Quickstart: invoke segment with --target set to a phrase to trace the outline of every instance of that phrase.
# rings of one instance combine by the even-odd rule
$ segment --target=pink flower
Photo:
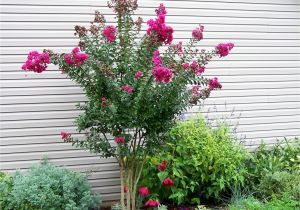
[[[221,89],[222,87],[222,85],[218,82],[218,78],[214,77],[216,78],[210,79],[208,81],[209,89],[213,90],[216,89]]]
[[[133,91],[132,86],[128,85],[124,85],[126,86],[121,86],[121,90],[124,91],[129,92],[127,93],[132,93]]]
[[[162,64],[161,57],[160,59],[160,54],[158,50],[157,50],[153,53],[152,62],[155,67],[157,66],[161,66]]]
[[[167,83],[171,80],[172,76],[171,70],[166,67],[162,67],[158,66],[152,69],[152,72],[151,72],[154,77],[156,81],[156,82],[160,83],[162,82]]]
[[[177,49],[177,52],[180,57],[183,53],[182,44],[182,42],[179,42],[179,43],[175,45],[175,49]]]
[[[163,160],[157,167],[158,170],[160,171],[164,171],[166,169],[167,165],[167,161],[165,160]]]
[[[65,132],[66,131],[61,131],[60,136],[61,134],[61,138],[65,141],[69,138],[71,137],[71,133]]]
[[[151,207],[155,207],[159,206],[159,202],[157,200],[153,200],[152,199],[148,200],[145,204],[145,206]]]
[[[192,32],[192,34],[193,38],[199,41],[202,39],[203,39],[203,33],[204,27],[200,25],[200,27],[195,28]]]
[[[115,27],[111,25],[109,26],[108,26],[102,31],[102,35],[106,38],[108,42],[114,42],[116,37],[116,31],[117,31]]]
[[[222,43],[218,44],[215,48],[216,48],[216,53],[219,54],[220,57],[224,57],[227,56],[234,46],[234,44],[232,43]]]
[[[174,181],[168,177],[168,178],[165,179],[162,183],[165,187],[170,188],[173,184],[174,186]]]
[[[125,141],[124,137],[123,137],[119,136],[121,137],[117,137],[116,136],[115,141],[117,144],[122,143],[126,142]]]
[[[200,74],[204,73],[205,69],[205,67],[200,66],[199,68],[195,70],[195,72],[197,75]]]
[[[40,73],[46,70],[47,66],[50,62],[50,57],[48,53],[41,53],[41,54],[36,51],[33,51],[29,53],[26,61],[22,66],[22,69],[28,71],[33,71],[37,73]]]
[[[193,85],[192,88],[192,92],[194,95],[198,95],[201,93],[199,92],[200,86],[198,85]]]
[[[158,16],[162,14],[162,15],[166,15],[167,13],[167,12],[164,5],[161,3],[160,5],[155,11],[157,15]]]
[[[197,67],[198,69],[198,65],[197,61],[193,61],[190,66],[192,69],[192,70],[196,71]]]
[[[142,71],[137,71],[134,76],[134,77],[138,79],[139,78],[143,75]]]
[[[102,102],[101,106],[103,107],[107,107],[107,98],[105,97],[103,97],[101,98]]]
[[[158,41],[162,43],[169,44],[172,42],[173,38],[173,33],[174,31],[172,27],[166,25],[165,22],[165,17],[166,13],[167,13],[163,4],[160,4],[160,6],[156,11],[157,17],[155,20],[151,19],[147,21],[147,23],[149,27],[147,30],[147,34],[150,35],[150,34],[157,38],[157,42]]]
[[[150,192],[148,188],[143,186],[144,187],[140,187],[139,189],[139,193],[141,197],[145,197],[149,195],[150,193]]]
[[[185,70],[186,69],[190,67],[191,66],[187,63],[183,63],[182,66]]]
[[[77,47],[75,47],[72,51],[71,53],[67,54],[64,55],[64,59],[67,64],[71,66],[73,65],[80,66],[90,57],[88,55],[82,52],[79,51],[81,50]]]

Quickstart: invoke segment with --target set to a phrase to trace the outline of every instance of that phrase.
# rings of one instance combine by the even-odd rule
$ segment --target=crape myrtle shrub
[[[87,98],[86,102],[77,107],[84,112],[77,117],[76,122],[79,132],[85,134],[85,138],[81,140],[74,138],[66,131],[61,132],[62,138],[66,141],[97,154],[102,157],[115,157],[118,161],[120,167],[121,181],[121,205],[125,209],[125,193],[127,209],[136,209],[137,184],[147,155],[155,152],[164,141],[164,135],[174,123],[177,115],[181,113],[191,106],[209,97],[211,91],[222,87],[217,78],[204,78],[205,65],[214,57],[222,57],[227,56],[233,47],[233,43],[220,43],[210,51],[196,49],[197,44],[203,39],[203,26],[196,27],[191,33],[191,38],[186,42],[173,43],[173,28],[165,23],[167,11],[162,3],[156,10],[156,18],[147,21],[148,28],[145,34],[140,35],[141,27],[143,23],[142,18],[133,19],[132,16],[138,5],[136,0],[111,0],[108,5],[116,15],[116,25],[107,24],[104,17],[100,12],[96,11],[94,20],[88,28],[81,26],[75,26],[76,34],[80,39],[79,45],[70,52],[58,54],[50,50],[39,52],[33,51],[29,53],[28,58],[21,69],[38,73],[44,72],[50,63],[58,66],[62,73],[80,85],[84,90]],[[148,201],[146,205],[157,205],[158,201]],[[109,136],[113,136],[114,142],[109,141]],[[159,49],[164,45],[165,51]]]

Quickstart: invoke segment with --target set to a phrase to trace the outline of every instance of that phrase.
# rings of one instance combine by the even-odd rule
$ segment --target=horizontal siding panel
[[[76,158],[70,158],[56,159],[52,159],[51,162],[57,165],[64,166],[83,165],[91,164],[94,165],[99,164],[116,163],[116,160],[114,159],[105,159],[101,158],[94,156],[96,157],[88,157],[82,158],[84,157]],[[5,170],[21,168],[29,168],[31,165],[36,164],[37,164],[41,161],[39,160],[32,160],[28,159],[23,161],[5,162],[1,163],[0,170]],[[46,144],[45,147],[47,147]]]
[[[277,26],[295,26],[299,25],[299,19],[282,19],[260,18],[251,18],[229,17],[200,17],[198,18],[184,15],[186,16],[166,16],[166,23],[169,24],[177,23],[178,24],[183,24],[187,23],[192,24],[198,24],[200,23],[204,25],[209,24],[215,24],[236,25],[254,25]],[[93,20],[93,15],[94,11],[91,10],[89,15],[85,14],[29,14],[12,14],[14,13],[2,14],[0,16],[1,20],[5,22],[17,22],[21,21],[38,22],[49,22],[47,21],[55,22],[53,21],[62,22],[73,22],[77,25],[77,22],[84,22],[88,23]],[[154,17],[154,12],[155,11],[151,10],[151,15],[140,15],[145,21]],[[106,20],[109,22],[114,20],[114,16],[106,16]],[[132,17],[136,20],[139,15],[136,15]],[[48,10],[47,6],[44,10]],[[74,11],[71,8],[70,11]],[[218,10],[214,11],[218,13]],[[52,10],[55,11],[55,9]]]
[[[222,92],[226,91],[239,90],[253,90],[257,89],[257,91],[261,91],[262,86],[265,89],[273,89],[272,92],[276,92],[280,89],[291,89],[298,88],[300,87],[299,83],[294,77],[298,75],[291,75],[290,81],[284,82],[277,82],[279,83],[273,82],[243,82],[241,79],[240,83],[235,83],[232,81],[228,81],[221,77],[222,85],[223,85]],[[29,96],[40,95],[50,95],[79,94],[83,94],[84,91],[78,86],[72,86],[68,87],[45,87],[41,88],[37,87],[31,88],[2,88],[2,97],[9,96],[26,96],[31,95]],[[222,81],[224,80],[227,82]],[[213,76],[215,75],[210,75]]]
[[[246,14],[244,11],[232,10],[220,10],[212,8],[204,11],[199,15],[199,9],[195,8],[185,9],[180,9],[168,7],[167,6],[168,12],[167,20],[175,16],[195,17],[193,19],[203,19],[207,17],[215,17],[243,18],[247,19],[251,18],[274,19],[276,20],[281,19],[299,19],[299,15],[295,12],[280,12],[280,13],[272,11],[248,11]],[[114,16],[109,8],[100,7],[96,7],[92,8],[88,7],[74,7],[70,6],[66,7],[58,6],[55,7],[51,6],[43,6],[42,11],[39,9],[41,6],[35,6],[34,10],[31,10],[32,6],[28,7],[21,6],[16,9],[18,10],[22,10],[22,12],[17,14],[28,15],[40,15],[49,14],[51,18],[47,21],[51,21],[54,14],[63,15],[68,14],[72,15],[74,14],[78,14],[82,16],[89,16],[93,15],[95,10],[99,10],[106,17],[107,21],[113,23],[112,17]],[[141,16],[145,20],[152,18],[155,15],[154,8],[141,8],[135,12],[135,16]],[[6,10],[2,12],[5,14],[15,14],[15,6],[3,6]],[[78,21],[84,22],[87,19],[82,19]],[[20,8],[24,8],[23,10]]]
[[[205,33],[210,32],[244,32],[267,33],[278,33],[278,35],[283,35],[286,33],[300,33],[299,27],[289,26],[271,26],[247,25],[213,24],[205,24]],[[52,21],[52,22],[48,20],[47,22],[26,22],[22,21],[6,22],[2,22],[0,30],[4,31],[5,30],[24,30],[22,31],[31,30],[47,30],[45,31],[54,30],[70,31],[74,32],[74,25],[80,25],[88,27],[90,22],[82,22],[78,21],[74,22],[60,22]],[[176,35],[178,31],[187,31],[189,32],[195,28],[195,24],[185,23],[186,24],[173,23],[172,26],[175,30]],[[146,23],[142,25],[142,30],[145,30],[147,27]],[[108,21],[107,24],[114,24]]]
[[[278,37],[278,33],[257,33],[251,32],[253,33],[246,32],[224,33],[209,32],[205,32],[205,39],[242,39],[275,40],[297,40],[299,37],[299,33],[285,33],[280,37]],[[34,30],[30,31],[18,30],[6,30],[2,31],[0,37],[4,39],[19,39],[28,38],[32,39],[37,38],[73,38],[74,36],[74,31],[65,31],[53,30],[49,31],[49,30],[40,31]],[[176,32],[176,39],[187,39],[191,38],[191,31],[185,32]]]
[[[83,3],[82,0],[74,0],[71,2],[66,1],[66,2],[58,0],[53,0],[49,2],[42,2],[38,0],[25,0],[27,1],[19,0],[2,0],[2,4],[11,5],[17,4],[20,5],[72,5],[84,6],[82,5],[90,6],[96,6],[101,5],[105,6],[105,1],[93,0],[85,0]],[[269,4],[274,5],[299,5],[299,2],[296,0],[284,0],[286,1],[278,0],[219,0],[216,2],[222,3],[232,3],[247,4],[247,3],[260,5],[263,4],[268,4],[264,6],[269,6]],[[165,3],[167,2],[171,3],[183,1],[181,0],[163,0],[159,1],[147,0],[141,0],[140,2],[141,6],[145,5],[146,2],[161,2]],[[185,6],[190,5],[192,5],[196,2],[214,2],[216,1],[210,0],[185,0],[184,2],[190,4],[185,4]],[[151,7],[155,7],[157,5],[150,4],[149,6]]]
[[[292,12],[298,12],[296,5],[284,5],[268,4],[266,8],[260,4],[247,4],[233,3],[207,2],[192,2],[192,4],[187,4],[183,1],[165,1],[157,0],[149,1],[146,0],[139,4],[140,5],[139,9],[146,8],[152,9],[157,7],[161,2],[164,2],[165,6],[170,8],[168,9],[177,8],[182,10],[185,9],[192,9],[196,8],[207,9],[233,10],[244,11],[269,11]],[[99,7],[102,6],[101,10],[110,9],[105,6],[107,5],[105,1],[100,1],[95,4],[88,4],[88,2],[79,4],[80,7],[72,6],[77,4],[72,3],[74,2],[62,6],[60,1],[55,5],[58,5],[62,8],[52,12],[58,13],[62,13],[66,14],[69,12],[64,10],[64,6],[67,6],[75,9],[74,10],[73,13],[81,13],[85,10],[91,10],[95,9],[93,6]],[[26,9],[26,7],[33,9],[33,11],[29,11],[27,12],[50,13],[46,11],[48,10],[43,10],[43,7],[47,7],[52,8],[59,7],[57,6],[42,6],[45,5],[50,5],[46,3],[46,4],[37,3],[37,5],[32,4],[28,6],[26,4],[18,3],[21,4],[20,8]],[[7,8],[3,7],[3,11],[20,13],[24,13],[27,11],[17,10],[13,10],[9,11]],[[3,6],[10,7],[6,6],[2,1]],[[18,7],[18,4],[13,6]],[[41,7],[41,10],[37,9]],[[86,5],[88,7],[83,7]]]
[[[198,112],[200,111],[205,113],[210,111],[217,112],[229,112],[233,110],[237,113],[245,111],[254,110],[268,110],[291,109],[300,109],[300,102],[288,102],[286,103],[279,103],[259,104],[236,105],[220,105],[213,108],[204,106],[203,108],[199,107],[193,107],[189,112]],[[74,118],[65,118],[63,119],[54,119],[52,120],[48,119],[32,120],[10,121],[6,121],[0,122],[0,128],[5,129],[19,129],[23,128],[54,127],[68,127],[74,125]],[[61,110],[66,110],[65,108]],[[43,110],[46,111],[48,110]]]

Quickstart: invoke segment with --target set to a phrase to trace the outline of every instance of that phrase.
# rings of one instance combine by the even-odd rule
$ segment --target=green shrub
[[[13,185],[13,180],[11,176],[8,173],[0,172],[0,209],[5,209],[8,204],[8,199],[10,191],[11,192]]]
[[[288,140],[284,139],[286,140],[278,142],[274,147],[268,149],[264,143],[254,152],[249,162],[248,166],[248,170],[247,185],[251,191],[255,192],[259,196],[265,198],[270,197],[273,193],[277,194],[281,192],[285,192],[285,189],[289,189],[292,182],[296,182],[299,183],[300,161],[300,141],[297,139],[293,140]],[[298,189],[293,188],[294,191]]]
[[[276,195],[276,197],[281,198],[284,194],[288,194],[290,196],[294,199],[300,201],[300,174],[296,172],[292,173],[285,171],[276,171],[278,172],[270,173],[266,174],[260,181],[259,185],[256,187],[257,193],[255,194],[261,198],[268,199],[272,197],[274,195]]]
[[[172,201],[178,204],[187,203],[191,203],[200,204],[200,197],[204,196],[208,198],[213,198],[220,199],[220,194],[226,191],[230,187],[243,185],[245,172],[244,163],[247,159],[248,153],[237,144],[235,138],[230,133],[230,129],[226,124],[222,123],[214,129],[206,123],[204,118],[200,116],[198,119],[184,122],[178,122],[171,130],[168,135],[168,143],[162,151],[154,157],[149,157],[143,172],[140,184],[148,187],[153,195],[157,194],[161,201]],[[174,184],[171,188],[167,188],[162,185],[162,182],[167,176],[174,180]],[[159,171],[156,166],[164,160],[168,163],[165,170]]]
[[[60,167],[57,167],[44,160],[40,165],[34,166],[26,173],[17,172],[14,178],[14,185],[9,200],[9,209],[28,210],[41,210],[39,209],[48,210],[86,210],[90,208],[96,208],[99,203],[97,196],[93,195],[85,176]]]

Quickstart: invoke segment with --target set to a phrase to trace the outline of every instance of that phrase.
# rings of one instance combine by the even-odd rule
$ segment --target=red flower
[[[71,137],[71,133],[66,132],[62,131],[61,130],[60,136],[61,134],[61,138],[65,141],[69,138]]]
[[[64,55],[64,59],[67,64],[70,65],[74,65],[79,66],[83,64],[89,57],[88,55],[82,52],[79,51],[81,50],[77,47],[75,47],[72,51],[71,53],[67,54]]]
[[[102,102],[101,106],[103,107],[107,107],[107,98],[105,97],[103,97],[101,98]]]
[[[216,48],[216,53],[219,54],[220,57],[224,57],[228,55],[231,50],[234,46],[234,44],[232,43],[222,43],[218,44],[215,48]]]
[[[106,38],[108,42],[114,42],[116,37],[116,28],[114,26],[110,25],[111,26],[107,26],[102,32],[102,35]]]
[[[157,200],[153,200],[152,199],[148,200],[145,204],[145,206],[154,207],[155,207],[159,206],[159,202]]]
[[[134,76],[134,77],[138,79],[139,78],[143,75],[142,71],[137,71]]]
[[[212,90],[217,89],[221,89],[222,87],[222,85],[218,82],[218,78],[214,77],[216,78],[211,79],[210,78],[208,82],[209,88],[210,89]]]
[[[174,181],[168,177],[168,178],[165,179],[162,183],[165,187],[170,188],[173,184],[174,186]]]
[[[189,64],[188,63],[184,63],[183,62],[182,67],[185,69],[189,68]]]
[[[144,187],[140,187],[139,189],[139,193],[141,197],[145,197],[149,195],[150,193],[150,192],[148,188],[143,186]]]
[[[127,186],[124,186],[124,190],[123,188],[124,192],[125,194],[128,190],[127,191]]]
[[[124,85],[126,86],[121,86],[121,90],[124,91],[129,92],[127,93],[132,93],[133,91],[132,86],[128,85]]]
[[[50,57],[48,53],[41,53],[41,54],[36,51],[33,51],[29,53],[26,61],[22,66],[22,69],[28,71],[33,71],[37,73],[40,73],[46,70],[47,66],[50,62]]]
[[[124,143],[125,141],[124,137],[116,137],[115,140],[115,142],[119,144],[120,143]]]
[[[192,31],[192,34],[193,38],[199,41],[202,39],[203,39],[203,33],[204,27],[200,25],[200,27],[196,28]]]
[[[163,160],[157,167],[158,170],[160,171],[164,171],[166,169],[167,165],[167,161],[165,160]]]

